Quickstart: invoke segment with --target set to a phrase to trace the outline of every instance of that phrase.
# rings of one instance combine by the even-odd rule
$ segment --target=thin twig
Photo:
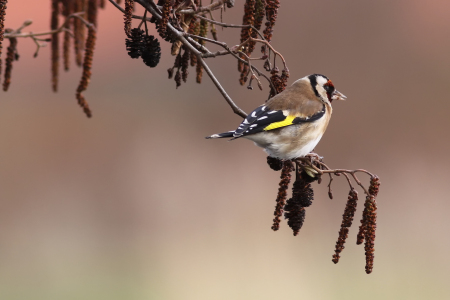
[[[283,63],[285,69],[287,69],[287,67],[286,62],[284,58],[279,52],[275,50],[271,44],[265,40],[257,39],[250,37],[248,39],[242,43],[239,47],[240,48],[244,46],[250,42],[257,42],[262,43],[266,45],[271,49],[274,54],[279,56]],[[274,63],[275,61],[275,57],[274,58]]]
[[[214,10],[219,9],[221,8],[223,4],[225,4],[229,2],[229,0],[220,0],[218,1],[213,3],[207,6],[202,7],[198,7],[195,11],[194,9],[181,10],[176,13],[183,14],[192,14],[205,13],[210,12]]]
[[[248,77],[249,74],[252,73],[252,75],[249,81],[249,83],[247,87],[248,89],[252,89],[252,88],[251,84],[253,79],[256,79],[258,83],[258,87],[262,90],[262,85],[259,79],[255,73],[253,69],[253,65],[250,62],[250,57],[246,54],[244,52],[240,52],[240,54],[244,56],[246,58],[248,66],[249,66],[249,70],[246,76]]]
[[[347,174],[348,173],[342,173],[346,178],[350,187],[350,189],[354,189],[352,184],[351,183],[350,179]],[[331,174],[330,175],[331,177]]]
[[[125,9],[120,6],[117,2],[113,0],[109,0],[109,2],[123,13],[125,12]],[[135,19],[139,19],[141,20],[145,18],[143,16],[133,15],[132,14],[132,18]],[[147,18],[147,21],[150,21],[150,18]],[[158,7],[159,13],[161,13],[161,12]],[[155,7],[157,7],[156,4]]]
[[[331,172],[329,175],[330,180],[328,186],[327,185],[328,189],[328,194],[330,199],[333,199],[333,196],[331,186],[333,179]]]
[[[71,18],[76,18],[81,20],[88,28],[92,28],[94,31],[96,30],[94,25],[88,22],[83,18],[79,15],[84,14],[84,12],[78,12],[72,14],[68,16],[67,17],[64,23],[58,28],[54,30],[45,32],[34,33],[30,32],[26,33],[20,33],[20,29],[24,27],[26,27],[22,25],[21,27],[14,31],[10,33],[5,33],[4,37],[7,38],[19,38],[34,37],[47,35],[51,35],[64,31],[68,31],[65,27]],[[69,31],[71,34],[73,33]]]
[[[204,20],[208,22],[213,24],[218,25],[225,28],[251,28],[262,38],[260,39],[264,39],[264,37],[254,26],[250,24],[246,25],[239,25],[231,24],[220,22],[204,17],[205,16],[196,15],[196,17]]]
[[[330,174],[330,182],[328,186],[330,192],[331,188],[332,175],[337,175],[343,174],[346,178],[351,188],[352,186],[348,175],[351,175],[355,181],[364,191],[366,195],[370,196],[368,191],[357,177],[356,173],[360,172],[369,175],[372,179],[375,175],[363,169],[350,170],[344,169],[331,169],[325,164],[318,159],[313,157],[313,159],[311,160],[307,158],[299,158],[296,160],[307,163],[309,167],[313,168],[317,173],[321,175],[326,174]],[[327,169],[323,170],[318,168],[313,164],[317,164]]]
[[[195,35],[190,34],[188,33],[184,33],[185,36],[187,36],[189,41],[194,44],[199,48],[205,50],[206,53],[201,54],[203,58],[213,57],[230,54],[238,60],[246,64],[250,64],[245,60],[243,59],[236,54],[237,52],[232,50],[226,43]],[[193,38],[200,39],[213,43],[222,47],[227,50],[222,51],[212,52],[208,51],[207,48],[193,40]],[[268,82],[270,86],[274,89],[272,81],[262,72],[257,68],[251,64],[251,69],[255,72],[260,76],[264,77]],[[238,48],[238,46],[232,48]],[[241,52],[238,53],[242,54]]]

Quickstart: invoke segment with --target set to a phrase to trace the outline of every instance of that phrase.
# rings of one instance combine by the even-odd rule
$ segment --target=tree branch
[[[202,7],[197,8],[196,10],[192,9],[178,11],[177,13],[184,14],[194,14],[211,12],[212,11],[220,8],[225,4],[233,6],[234,5],[234,1],[226,0],[220,0],[218,1],[210,4],[210,5]]]
[[[204,60],[201,52],[196,49],[184,36],[184,33],[179,31],[172,26],[169,21],[167,28],[191,51],[197,56],[198,62],[202,65],[206,72],[213,82],[216,87],[222,95],[235,113],[244,118],[248,115],[245,112],[237,106],[231,98],[226,92],[212,72],[209,67]],[[134,0],[141,5],[151,13],[156,19],[161,19],[161,15],[157,13],[154,7],[151,3],[155,4],[153,1],[139,0]],[[225,0],[220,0],[214,4],[220,3],[220,5],[229,1]],[[211,5],[208,7],[217,7],[212,5]],[[114,2],[113,0],[109,0],[110,2]]]
[[[94,25],[88,22],[83,18],[80,15],[84,14],[86,12],[78,12],[72,14],[68,16],[67,17],[64,23],[58,28],[54,30],[45,32],[34,33],[30,32],[26,33],[21,33],[21,30],[26,27],[32,24],[32,21],[30,20],[25,21],[19,28],[10,33],[5,33],[4,36],[6,38],[20,38],[33,37],[56,34],[63,31],[67,31],[67,29],[65,28],[67,24],[71,18],[76,18],[82,21],[88,28],[92,28],[94,31],[96,30]],[[72,34],[70,31],[69,32]]]

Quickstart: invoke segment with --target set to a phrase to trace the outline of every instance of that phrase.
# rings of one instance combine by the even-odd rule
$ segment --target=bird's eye
[[[328,80],[328,82],[323,85],[325,86],[323,86],[327,93],[328,94],[330,94],[334,92],[335,88],[332,82],[330,81],[332,80]]]

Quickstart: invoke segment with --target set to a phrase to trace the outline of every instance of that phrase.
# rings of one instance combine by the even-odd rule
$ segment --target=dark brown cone
[[[269,156],[267,156],[267,162],[270,167],[272,170],[277,171],[281,170],[283,166],[283,161],[280,160],[276,158]]]
[[[286,212],[284,213],[285,217],[288,221],[287,220],[288,225],[293,231],[293,236],[297,236],[304,223],[306,212],[305,208],[300,205],[299,204],[294,202],[293,198],[287,199],[287,203],[284,208]]]
[[[7,49],[7,56],[5,60],[5,69],[3,87],[3,91],[7,91],[11,82],[11,77],[13,65],[13,61],[17,59],[18,55],[17,54],[17,46],[18,42],[16,38],[10,38],[9,41],[10,43]],[[8,29],[5,31],[13,31]]]
[[[357,206],[358,194],[356,190],[352,188],[349,193],[347,203],[345,208],[337,242],[336,241],[335,253],[332,260],[335,264],[339,262],[340,254],[344,248],[344,245],[348,236],[349,228],[351,227]]]
[[[314,193],[310,183],[318,179],[317,178],[313,178],[308,175],[307,173],[303,172],[301,172],[297,179],[294,183],[293,188],[293,193],[292,197],[297,203],[303,207],[309,207],[314,199]]]
[[[128,52],[128,54],[131,58],[136,59],[142,56],[142,51],[145,47],[144,42],[144,31],[138,28],[133,28],[128,36],[125,40],[126,49]]]
[[[305,218],[305,207],[309,207],[311,205],[314,198],[314,193],[310,183],[318,179],[316,178],[312,178],[306,173],[300,169],[297,169],[296,180],[293,185],[292,192],[292,197],[288,200],[286,205],[284,209],[286,211],[284,215],[288,222],[289,227],[293,230],[294,236],[298,234],[300,230],[303,225]]]
[[[283,167],[281,173],[281,177],[280,175],[281,180],[279,184],[279,188],[276,200],[276,205],[274,213],[275,217],[273,220],[272,230],[276,231],[279,229],[280,219],[282,215],[286,200],[287,196],[287,191],[291,178],[291,173],[293,170],[293,165],[292,161],[288,160],[283,162]]]
[[[58,33],[54,33],[51,38],[51,61],[52,87],[53,91],[57,91],[58,87],[58,83],[59,61],[59,37]],[[58,17],[60,13],[59,7],[59,0],[52,0],[51,13],[51,30],[56,30],[59,26],[59,21]]]
[[[148,66],[153,68],[157,66],[160,60],[161,56],[161,51],[160,44],[157,38],[156,38],[152,35],[144,36],[141,51],[141,56],[143,60],[144,63]]]

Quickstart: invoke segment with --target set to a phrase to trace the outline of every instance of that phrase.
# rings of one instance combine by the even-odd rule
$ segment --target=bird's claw
[[[319,160],[317,161],[322,161],[323,159],[323,157],[318,155],[317,153],[312,152],[308,154],[307,153],[306,157],[309,157],[311,161],[311,165],[313,163],[314,159]]]

